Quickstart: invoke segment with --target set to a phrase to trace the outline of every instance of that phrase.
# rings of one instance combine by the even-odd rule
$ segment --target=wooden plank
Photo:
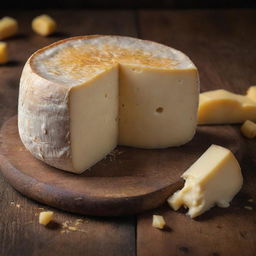
[[[84,223],[77,227],[83,231],[76,231],[68,230],[64,233],[62,228],[56,224],[50,229],[44,227],[38,224],[38,216],[34,216],[42,210],[41,207],[48,208],[34,202],[22,196],[9,186],[0,174],[0,256],[10,255],[14,256],[27,255],[47,255],[51,256],[56,255],[70,256],[89,255],[135,255],[135,221],[133,217],[119,218],[86,218]],[[0,126],[11,116],[17,112],[17,103],[19,79],[24,63],[31,53],[40,48],[50,43],[65,37],[86,34],[118,34],[136,36],[136,31],[133,12],[129,11],[86,11],[78,10],[74,11],[70,10],[64,11],[46,11],[51,15],[57,20],[59,26],[58,33],[48,38],[44,38],[33,33],[30,25],[32,18],[45,11],[5,11],[1,8],[0,16],[4,16],[8,15],[18,19],[20,27],[20,32],[18,36],[6,40],[9,44],[10,48],[11,62],[5,66],[0,66]],[[77,218],[81,218],[84,216],[73,215],[53,209],[55,213],[55,219],[60,224],[66,221],[70,221],[69,225],[74,226]]]
[[[254,34],[256,22],[256,10],[231,10],[221,11],[209,10],[201,11],[140,11],[138,17],[139,33],[142,38],[153,40],[172,46],[187,53],[199,68],[201,79],[201,90],[205,91],[210,89],[225,88],[240,93],[244,93],[249,85],[255,84],[256,78],[255,68],[256,64],[256,55],[255,51],[256,39]],[[255,149],[256,145],[255,141],[248,144],[248,140],[244,139],[247,143],[247,155],[242,164],[244,183],[242,190],[232,203],[232,206],[227,209],[214,208],[195,220],[192,220],[184,214],[184,210],[177,212],[172,211],[168,206],[139,216],[137,226],[137,256],[170,255],[251,255],[255,255],[256,247],[256,216],[255,212],[256,206],[255,165],[256,153]],[[163,214],[169,226],[168,231],[159,231],[151,227],[152,215],[158,213]],[[253,207],[253,210],[244,209],[245,206]],[[254,198],[254,202],[248,202],[250,198]]]

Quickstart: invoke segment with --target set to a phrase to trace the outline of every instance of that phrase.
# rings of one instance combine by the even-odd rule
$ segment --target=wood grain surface
[[[255,170],[256,162],[255,141],[245,140],[247,147],[246,159],[242,163],[245,184],[241,192],[228,209],[213,209],[197,220],[191,220],[181,212],[176,213],[166,208],[161,209],[140,215],[137,220],[133,217],[119,218],[94,218],[70,214],[54,209],[57,224],[52,227],[46,228],[37,223],[37,215],[41,207],[49,208],[24,197],[12,189],[10,185],[0,176],[0,256],[39,255],[135,255],[144,256],[157,255],[215,255],[255,255],[256,234],[255,199],[256,201]],[[17,112],[17,100],[19,79],[24,63],[32,52],[54,41],[70,36],[86,34],[116,34],[134,36],[167,44],[183,51],[188,54],[198,67],[200,72],[202,91],[215,88],[226,88],[243,94],[249,85],[256,83],[256,55],[255,51],[256,39],[255,33],[256,21],[256,10],[201,10],[167,11],[163,10],[127,11],[118,10],[98,11],[71,10],[61,11],[42,10],[38,11],[7,11],[0,9],[0,16],[13,16],[19,20],[20,28],[20,34],[14,38],[6,40],[9,44],[11,59],[10,64],[0,67],[0,126]],[[42,13],[48,13],[58,20],[59,27],[57,35],[47,38],[43,38],[32,33],[30,26],[31,18]],[[158,212],[163,213],[170,228],[163,232],[151,227],[151,214]],[[80,230],[66,232],[67,227],[59,227],[63,222],[70,221],[68,226],[75,226],[77,218],[85,218],[86,222],[78,225]],[[253,210],[247,210],[243,206],[250,206]],[[249,198],[254,198],[254,202],[248,202]]]

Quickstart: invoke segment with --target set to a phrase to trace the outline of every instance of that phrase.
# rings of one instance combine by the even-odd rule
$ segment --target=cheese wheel
[[[25,65],[21,78],[20,84],[18,114],[18,126],[21,139],[28,150],[37,158],[52,166],[75,173],[80,173],[89,168],[104,157],[119,144],[142,148],[163,148],[182,145],[192,139],[196,128],[199,91],[199,80],[197,68],[186,55],[172,48],[154,42],[119,36],[99,36],[83,36],[65,39],[39,50],[30,57]]]

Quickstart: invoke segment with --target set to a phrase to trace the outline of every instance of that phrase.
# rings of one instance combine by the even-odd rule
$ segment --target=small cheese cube
[[[8,52],[7,43],[3,42],[0,42],[0,64],[5,64],[8,60]]]
[[[16,34],[18,30],[18,25],[17,21],[13,18],[9,17],[5,17],[1,19],[0,20],[0,40],[10,37]]]
[[[244,136],[251,139],[256,137],[256,124],[253,122],[249,120],[246,120],[242,126],[241,127],[241,131]]]
[[[43,225],[47,225],[53,218],[54,213],[51,211],[43,211],[45,212],[40,212],[39,217],[39,223]]]
[[[152,226],[159,229],[163,229],[166,223],[163,217],[164,216],[158,215],[153,215],[153,219]]]
[[[248,96],[251,100],[256,101],[256,86],[251,86],[247,91],[247,98]]]
[[[235,157],[230,150],[220,146],[212,145],[187,171],[183,173],[182,178],[186,180],[184,187],[176,192],[167,200],[169,204],[174,210],[178,210],[183,205],[189,208],[188,215],[192,218],[197,217],[215,205],[222,207],[228,207],[230,202],[242,187],[243,179],[239,164]]]
[[[37,33],[40,35],[45,36],[47,36],[54,33],[56,31],[56,27],[57,27],[56,23],[53,18],[50,17],[50,16],[43,14],[45,15],[41,15],[33,19],[32,24],[32,29]]]

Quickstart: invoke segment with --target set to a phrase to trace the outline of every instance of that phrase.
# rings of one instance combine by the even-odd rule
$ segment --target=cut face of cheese
[[[77,171],[83,170],[85,166],[90,166],[101,160],[103,157],[115,148],[117,144],[118,124],[118,109],[119,105],[118,94],[118,85],[117,81],[118,73],[117,67],[100,75],[95,79],[84,85],[77,87],[73,87],[70,94],[70,123],[72,159],[74,168]]]
[[[193,137],[195,130],[196,116],[194,111],[197,107],[197,71],[192,69],[184,71],[170,70],[141,69],[130,66],[120,66],[120,97],[119,112],[120,116],[119,127],[119,144],[143,148],[165,148],[171,146],[177,146],[186,143]]]
[[[61,41],[40,50],[31,56],[24,68],[20,84],[18,123],[20,136],[25,146],[35,157],[55,167],[76,173],[80,173],[89,168],[111,151],[117,144],[146,148],[161,148],[181,145],[189,141],[193,137],[197,123],[197,112],[199,85],[198,73],[196,68],[189,58],[182,53],[169,47],[155,43],[127,37],[111,36],[84,36]]]
[[[188,215],[192,218],[197,217],[215,205],[222,207],[228,207],[230,202],[242,187],[243,179],[240,167],[235,157],[230,150],[220,146],[212,145],[187,171],[183,173],[182,178],[186,181],[183,189],[178,191],[171,196],[168,200],[169,205],[175,210],[177,210],[183,205],[189,208]]]
[[[199,98],[198,121],[199,124],[220,124],[241,123],[248,120],[256,121],[256,103],[252,100],[246,96],[235,94],[225,90],[217,90],[201,93]]]

